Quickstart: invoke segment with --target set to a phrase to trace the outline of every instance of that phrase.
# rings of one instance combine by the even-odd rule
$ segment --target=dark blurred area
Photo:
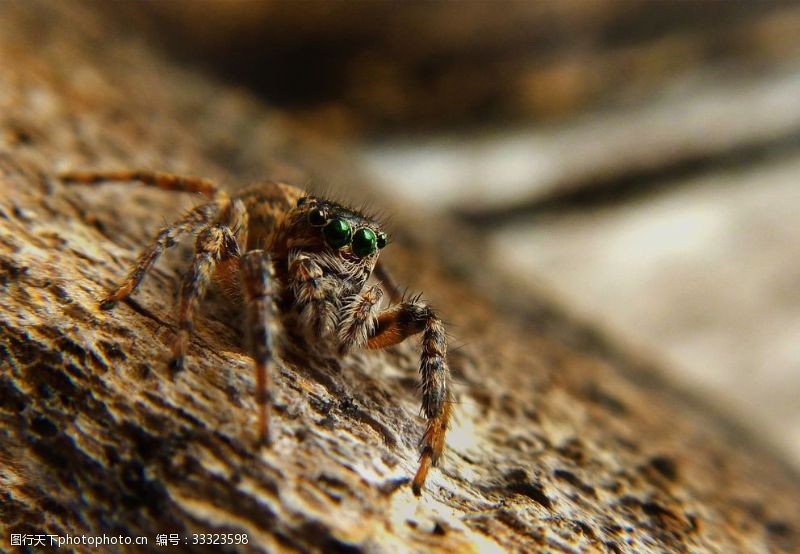
[[[589,110],[641,102],[682,76],[713,64],[722,71],[760,72],[798,51],[800,7],[793,3],[735,1],[726,3],[595,0],[576,2],[355,2],[329,1],[277,2],[180,0],[129,4],[124,9],[141,12],[153,38],[175,54],[197,63],[225,79],[242,84],[318,128],[334,133],[380,135],[387,132],[427,131],[487,125],[553,122]]]

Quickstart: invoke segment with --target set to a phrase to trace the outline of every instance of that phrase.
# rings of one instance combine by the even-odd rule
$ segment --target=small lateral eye
[[[336,218],[327,223],[323,229],[323,234],[328,245],[336,249],[341,248],[349,244],[352,235],[349,223],[343,219]]]
[[[311,225],[318,227],[325,225],[327,220],[326,216],[325,211],[319,208],[311,210],[308,215],[308,219]]]
[[[298,199],[296,203],[296,206],[299,207],[303,206],[308,201],[308,197],[307,196],[303,196]]]
[[[377,235],[377,247],[378,249],[382,249],[386,246],[387,242],[387,237],[386,233],[380,231]]]
[[[377,238],[375,233],[369,228],[361,228],[356,231],[353,237],[352,250],[355,255],[359,257],[364,257],[373,254],[377,249]]]

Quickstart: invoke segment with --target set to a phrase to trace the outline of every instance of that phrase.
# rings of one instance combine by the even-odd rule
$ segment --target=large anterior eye
[[[336,218],[327,223],[323,229],[323,234],[328,245],[334,248],[338,249],[343,247],[350,243],[351,235],[351,228],[347,221]]]
[[[359,257],[364,257],[374,253],[377,249],[377,238],[375,233],[371,229],[365,228],[361,228],[356,231],[353,237],[352,250],[355,255]]]

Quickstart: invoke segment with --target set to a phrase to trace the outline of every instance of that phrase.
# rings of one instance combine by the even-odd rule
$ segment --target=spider
[[[422,409],[428,423],[420,442],[420,464],[412,482],[412,491],[419,497],[431,465],[435,467],[443,452],[450,413],[449,373],[446,335],[440,318],[420,298],[403,299],[378,258],[388,239],[378,222],[353,209],[327,199],[312,196],[290,185],[273,183],[255,184],[229,196],[208,180],[158,172],[118,171],[114,172],[72,172],[61,175],[62,181],[89,184],[104,182],[138,182],[165,190],[200,193],[210,200],[190,210],[172,224],[162,228],[149,246],[142,252],[125,280],[100,301],[100,308],[106,311],[132,294],[161,254],[185,234],[196,234],[193,262],[183,279],[177,313],[177,330],[169,366],[175,372],[184,366],[195,310],[212,280],[244,311],[246,345],[255,365],[258,438],[261,443],[269,445],[268,373],[274,362],[273,345],[274,333],[291,331],[304,338],[308,346],[340,356],[356,348],[383,349],[422,332],[420,365]],[[379,308],[384,293],[379,285],[366,285],[373,270],[388,292],[393,304],[386,308]]]

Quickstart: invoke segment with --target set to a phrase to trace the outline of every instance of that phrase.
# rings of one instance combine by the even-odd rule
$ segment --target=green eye
[[[371,230],[367,228],[362,228],[357,230],[353,238],[352,249],[354,254],[359,257],[364,257],[374,253],[377,249],[377,238],[375,233]]]
[[[386,246],[387,242],[387,237],[386,233],[382,232],[381,232],[377,234],[377,248],[382,249]]]
[[[349,244],[351,236],[351,229],[349,224],[344,219],[333,219],[324,226],[323,232],[326,242],[333,248],[341,248]]]

